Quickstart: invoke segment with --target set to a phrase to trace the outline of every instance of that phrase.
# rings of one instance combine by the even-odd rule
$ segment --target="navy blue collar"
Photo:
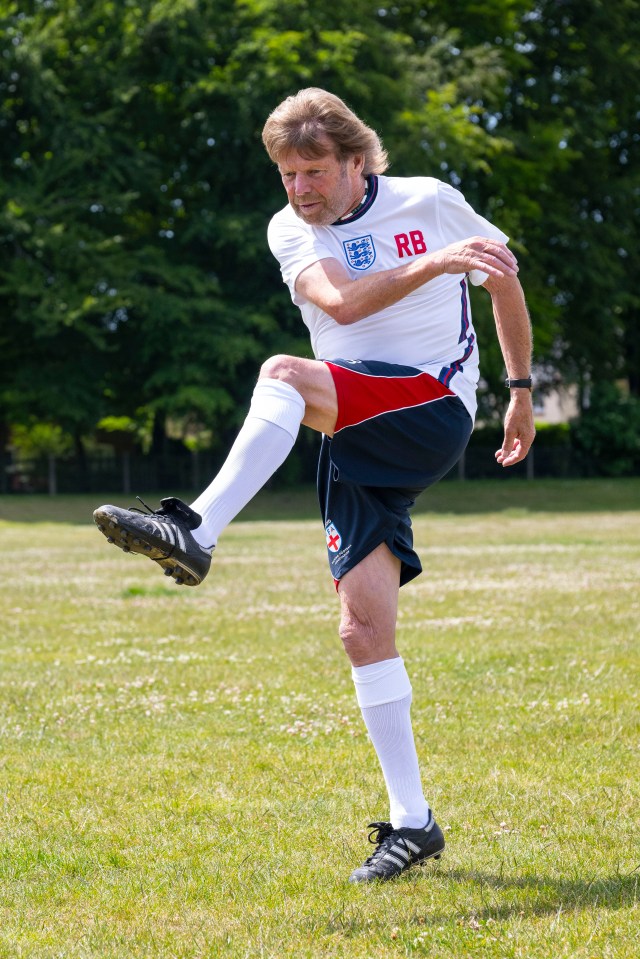
[[[367,190],[361,202],[346,216],[335,221],[332,226],[340,226],[350,224],[361,218],[370,208],[375,200],[378,190],[378,179],[376,175],[371,174],[366,177]]]

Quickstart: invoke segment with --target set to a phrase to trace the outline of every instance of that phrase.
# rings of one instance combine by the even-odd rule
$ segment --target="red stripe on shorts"
[[[334,432],[388,412],[420,405],[449,396],[455,395],[450,389],[426,372],[419,372],[412,376],[387,377],[362,373],[325,361],[332,375],[338,396],[338,415]]]

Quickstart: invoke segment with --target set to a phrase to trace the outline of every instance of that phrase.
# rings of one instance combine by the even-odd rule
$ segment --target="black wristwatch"
[[[510,389],[515,388],[527,389],[532,392],[532,379],[529,375],[529,377],[519,379],[506,377],[505,382],[505,386]]]

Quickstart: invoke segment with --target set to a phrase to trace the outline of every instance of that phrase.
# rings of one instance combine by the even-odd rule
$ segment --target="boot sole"
[[[129,527],[117,517],[101,508],[94,510],[94,520],[99,531],[104,535],[108,542],[116,546],[126,553],[135,553],[147,557],[158,564],[163,570],[165,575],[172,578],[179,585],[198,586],[202,581],[202,577],[185,563],[174,555],[168,556],[166,551],[167,547],[165,541],[158,541],[157,547],[151,538],[146,539],[137,528]]]

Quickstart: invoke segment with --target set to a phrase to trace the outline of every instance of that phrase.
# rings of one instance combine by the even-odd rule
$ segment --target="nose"
[[[294,190],[296,197],[310,192],[310,186],[308,178],[305,174],[299,173],[295,173]]]

